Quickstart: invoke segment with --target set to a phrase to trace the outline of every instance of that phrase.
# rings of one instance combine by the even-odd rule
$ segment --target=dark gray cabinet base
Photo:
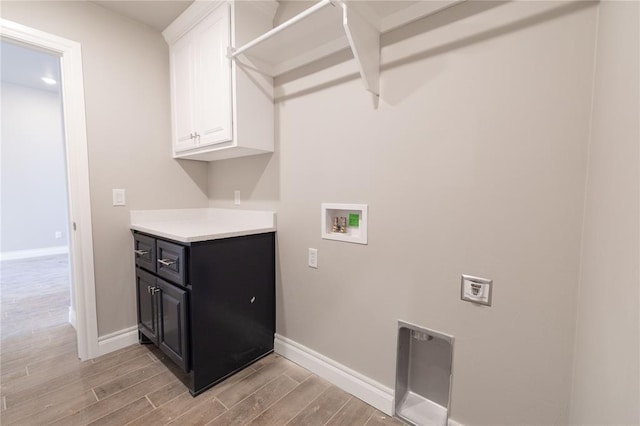
[[[184,246],[184,285],[177,285],[161,279],[138,266],[137,286],[140,343],[155,343],[153,349],[161,360],[173,371],[195,396],[273,351],[275,327],[275,233],[268,233],[186,244],[170,242]],[[158,279],[160,302],[155,304],[148,298],[147,281]],[[154,315],[160,319],[155,323],[149,319]],[[164,239],[156,239],[159,244]]]

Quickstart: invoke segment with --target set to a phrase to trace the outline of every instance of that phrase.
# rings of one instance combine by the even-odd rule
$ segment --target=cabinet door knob
[[[158,259],[157,262],[165,266],[170,266],[176,263],[176,262],[169,259]]]

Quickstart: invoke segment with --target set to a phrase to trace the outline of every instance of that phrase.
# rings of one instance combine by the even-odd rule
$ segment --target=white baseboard
[[[68,320],[72,327],[77,330],[76,325],[76,314],[74,308],[73,310],[73,306],[70,306],[69,309],[69,313]]]
[[[394,390],[351,369],[286,337],[276,334],[274,341],[274,349],[276,353],[296,363],[381,411],[389,416],[393,416],[394,407]],[[449,418],[447,426],[464,426]]]
[[[327,380],[335,385],[388,415],[393,415],[393,390],[333,360],[283,336],[276,334],[274,344],[276,353],[296,363],[310,371]]]
[[[128,328],[120,330],[116,332],[105,335],[98,338],[98,346],[99,350],[98,357],[137,343],[138,341],[138,326],[133,326]]]
[[[0,252],[0,261],[33,258],[54,255],[62,254],[66,254],[70,251],[68,246],[57,246],[55,247],[51,247],[35,249],[23,250],[10,251]]]

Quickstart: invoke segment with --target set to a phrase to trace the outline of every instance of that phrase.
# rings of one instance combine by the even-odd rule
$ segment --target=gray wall
[[[571,424],[623,425],[640,424],[640,333],[639,302],[640,278],[640,157],[640,21],[640,8],[638,2],[602,2],[600,6],[593,112],[582,255],[571,420]]]
[[[209,172],[211,206],[232,206],[233,189],[240,189],[245,199],[241,207],[275,207],[278,212],[278,245],[277,332],[388,386],[393,388],[397,318],[455,335],[452,417],[463,424],[564,424],[568,422],[576,312],[597,6],[589,3],[539,2],[496,3],[470,2],[431,19],[417,22],[383,37],[380,108],[376,109],[358,79],[354,64],[339,55],[277,79],[276,154],[212,163]],[[320,240],[320,203],[325,202],[369,203],[369,242],[367,246]],[[479,307],[459,300],[461,273],[494,279],[493,307]],[[308,247],[319,249],[319,269],[306,266]]]
[[[4,253],[21,250],[42,249],[68,245],[68,234],[66,172],[64,146],[61,123],[62,119],[60,97],[58,93],[3,82],[1,88],[1,138],[2,150],[0,170],[1,188],[1,233],[0,250]],[[61,238],[55,238],[55,232],[61,232]]]
[[[159,32],[122,17],[89,2],[19,2],[3,1],[1,13],[3,18],[79,42],[82,46],[89,160],[97,307],[99,336],[131,327],[136,324],[132,239],[128,226],[130,209],[206,207],[207,203],[207,164],[198,162],[177,162],[171,158],[168,48]],[[124,188],[127,192],[127,207],[112,207],[112,188]]]

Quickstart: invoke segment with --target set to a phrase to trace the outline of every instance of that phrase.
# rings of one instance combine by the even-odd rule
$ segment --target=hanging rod
[[[279,33],[329,5],[334,6],[333,0],[321,0],[320,2],[300,13],[257,38],[237,49],[231,49],[229,56],[231,58],[235,58],[259,44],[271,38]]]

